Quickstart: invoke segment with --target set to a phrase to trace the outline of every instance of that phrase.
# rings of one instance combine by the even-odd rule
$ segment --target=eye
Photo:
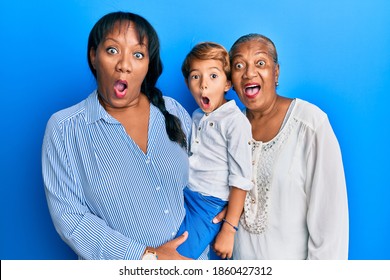
[[[218,75],[214,73],[210,75],[211,79],[214,79],[218,77]]]
[[[264,60],[261,60],[257,62],[257,65],[260,66],[264,66],[266,64]]]
[[[235,66],[236,69],[243,69],[244,68],[244,64],[242,63],[236,63]]]
[[[197,78],[198,80],[200,76],[197,74],[193,74],[195,75],[191,75],[190,78],[196,80]]]
[[[134,52],[134,56],[136,59],[140,59],[144,58],[144,54],[140,52],[136,52],[135,54]]]
[[[112,54],[117,54],[118,52],[119,51],[115,48],[113,47],[109,47],[106,49],[107,53]]]

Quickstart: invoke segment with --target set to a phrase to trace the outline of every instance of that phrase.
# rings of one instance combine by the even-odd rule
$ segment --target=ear
[[[226,81],[225,89],[225,93],[229,91],[230,90],[232,86],[232,82],[229,80]]]
[[[275,69],[275,81],[277,84],[279,77],[280,71],[279,64],[276,64]]]
[[[89,55],[91,63],[94,69],[96,70],[96,50],[93,48],[91,48],[89,52]]]

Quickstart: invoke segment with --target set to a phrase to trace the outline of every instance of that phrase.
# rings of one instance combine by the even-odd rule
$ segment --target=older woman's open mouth
[[[127,81],[123,80],[117,80],[114,85],[115,95],[119,98],[123,98],[126,94],[127,85]]]
[[[258,84],[246,84],[244,88],[244,92],[245,96],[249,98],[253,98],[260,92],[261,86]]]

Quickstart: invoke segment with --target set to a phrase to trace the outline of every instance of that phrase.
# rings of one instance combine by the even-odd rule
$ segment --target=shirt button
[[[177,233],[173,232],[171,233],[172,237],[176,235],[176,234]]]
[[[150,158],[148,156],[145,162],[148,164],[150,163]]]
[[[156,189],[158,191],[162,188],[159,186],[157,186]]]
[[[165,209],[167,210],[164,210],[164,213],[167,214],[169,213],[169,210]]]

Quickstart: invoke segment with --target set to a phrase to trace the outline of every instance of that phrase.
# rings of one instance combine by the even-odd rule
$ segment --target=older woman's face
[[[147,42],[139,42],[134,24],[128,25],[125,21],[120,25],[117,23],[111,32],[101,41],[96,50],[90,50],[90,56],[92,65],[96,69],[98,89],[100,100],[105,108],[121,108],[131,106],[132,102],[139,97],[142,83],[148,71],[149,57],[147,46]]]
[[[274,62],[268,50],[268,44],[254,40],[246,42],[240,44],[232,54],[232,81],[234,89],[243,103],[247,108],[252,110],[261,109],[263,105],[265,107],[276,97],[276,82],[278,81],[279,71],[279,65]]]

